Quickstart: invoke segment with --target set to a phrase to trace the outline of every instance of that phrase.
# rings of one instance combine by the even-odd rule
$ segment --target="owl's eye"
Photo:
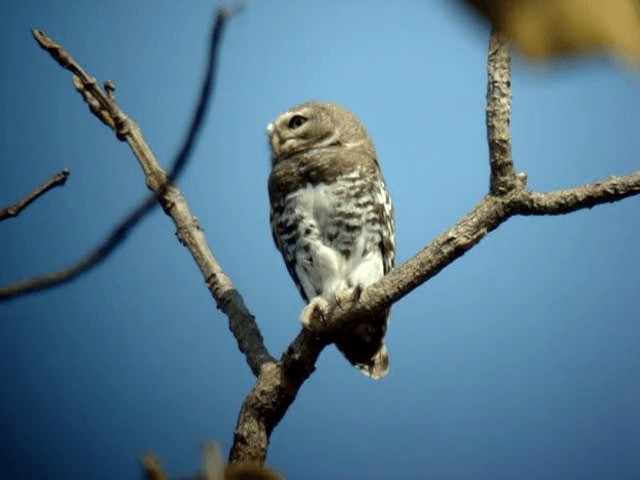
[[[299,115],[294,115],[290,120],[288,124],[289,129],[297,129],[307,121],[307,118],[303,116]]]

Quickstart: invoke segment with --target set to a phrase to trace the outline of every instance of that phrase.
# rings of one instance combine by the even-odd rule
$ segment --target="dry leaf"
[[[491,19],[496,29],[503,33],[518,46],[523,53],[538,59],[543,59],[580,53],[598,53],[603,51],[614,54],[629,63],[640,66],[640,8],[637,0],[469,0],[465,0]]]

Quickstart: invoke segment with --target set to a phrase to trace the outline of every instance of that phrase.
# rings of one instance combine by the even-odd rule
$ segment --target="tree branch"
[[[640,193],[640,171],[624,177],[615,177],[592,184],[555,192],[539,193],[528,190],[525,185],[526,175],[517,173],[511,155],[509,126],[510,116],[510,57],[507,44],[492,32],[488,63],[487,123],[491,173],[490,192],[468,214],[452,227],[440,235],[412,258],[363,291],[357,300],[334,305],[325,326],[320,331],[310,332],[304,328],[283,354],[280,362],[262,371],[255,386],[245,399],[239,416],[230,457],[231,461],[265,461],[270,434],[285,414],[305,380],[313,373],[318,356],[339,330],[352,328],[388,307],[424,283],[461,256],[513,215],[540,215],[561,214],[619,200]]]
[[[57,286],[77,278],[108,257],[142,218],[156,205],[156,201],[169,187],[170,182],[179,175],[189,156],[193,142],[201,126],[205,110],[210,98],[212,81],[222,29],[225,25],[228,14],[222,8],[217,13],[210,46],[210,58],[196,110],[182,146],[175,158],[169,175],[159,166],[151,149],[143,138],[140,128],[120,109],[115,100],[113,82],[105,82],[105,92],[99,87],[95,78],[89,75],[69,53],[41,30],[33,29],[32,33],[38,44],[50,54],[59,65],[73,73],[73,83],[88,105],[93,114],[113,130],[119,140],[127,142],[144,170],[147,185],[154,193],[148,196],[116,226],[102,243],[74,265],[57,272],[40,277],[24,280],[0,289],[0,301],[24,294]]]
[[[271,432],[284,416],[289,407],[293,403],[300,388],[304,382],[315,370],[315,363],[323,348],[330,343],[329,336],[319,337],[303,328],[296,338],[285,351],[278,363],[265,366],[258,377],[256,384],[244,400],[237,423],[232,447],[229,458],[230,462],[265,462]]]
[[[1,209],[0,210],[0,221],[1,221],[18,216],[26,207],[50,190],[56,187],[64,185],[70,173],[68,169],[63,169],[63,170],[39,186],[17,203],[14,205]]]
[[[271,431],[279,422],[295,399],[298,390],[315,369],[315,363],[323,348],[329,344],[338,330],[353,328],[355,324],[363,322],[401,298],[433,276],[462,255],[509,216],[504,207],[504,200],[488,194],[472,211],[453,227],[438,237],[414,257],[363,291],[358,301],[352,305],[342,304],[330,313],[325,331],[313,333],[303,328],[297,337],[283,354],[280,362],[268,370],[264,368],[256,384],[243,403],[234,436],[234,442],[230,455],[230,461],[265,461]]]
[[[508,43],[499,33],[493,31],[490,38],[489,48],[486,116],[490,163],[490,193],[497,195],[506,193],[516,187],[517,178],[512,158],[510,132],[509,128],[511,113],[511,66],[510,51]]]
[[[511,200],[510,205],[519,215],[556,215],[569,213],[602,204],[615,202],[640,193],[640,170],[625,176],[619,177],[613,177],[590,184],[580,186],[570,189],[560,190],[544,193],[540,193],[522,189],[515,194]]]
[[[0,289],[0,301],[61,284],[76,278],[102,261],[120,244],[136,224],[158,203],[172,219],[177,228],[177,235],[182,244],[186,246],[203,274],[208,288],[220,308],[229,318],[229,325],[253,373],[257,376],[263,363],[275,361],[267,350],[253,316],[248,310],[242,298],[208,247],[204,234],[196,218],[191,214],[186,200],[182,194],[172,183],[179,175],[186,164],[197,136],[201,128],[211,94],[215,76],[219,47],[223,31],[231,12],[221,7],[217,12],[210,43],[209,59],[198,103],[185,139],[173,162],[169,173],[163,170],[143,136],[138,125],[125,114],[116,103],[113,84],[107,81],[104,92],[95,81],[63,48],[39,30],[33,30],[35,39],[64,68],[72,72],[74,83],[94,114],[114,131],[119,139],[128,143],[144,172],[147,185],[153,192],[142,201],[112,232],[98,247],[74,265],[61,271],[38,278],[24,280]]]

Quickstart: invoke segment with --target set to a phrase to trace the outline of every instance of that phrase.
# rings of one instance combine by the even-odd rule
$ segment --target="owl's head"
[[[313,150],[343,148],[356,148],[366,150],[375,156],[374,148],[367,132],[357,116],[345,108],[337,104],[326,102],[307,102],[293,107],[280,115],[267,127],[269,139],[273,154],[273,163],[293,155]]]

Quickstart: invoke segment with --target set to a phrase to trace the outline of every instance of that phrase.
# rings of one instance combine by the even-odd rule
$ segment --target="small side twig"
[[[565,214],[602,204],[615,202],[631,196],[640,194],[640,170],[624,176],[615,176],[589,184],[579,186],[569,189],[540,193],[527,190],[520,191],[512,198],[512,205],[519,215],[554,215]]]
[[[45,182],[40,185],[17,203],[14,205],[0,209],[0,221],[1,221],[18,216],[26,207],[50,190],[56,187],[63,186],[65,183],[70,173],[68,169],[64,169]]]

